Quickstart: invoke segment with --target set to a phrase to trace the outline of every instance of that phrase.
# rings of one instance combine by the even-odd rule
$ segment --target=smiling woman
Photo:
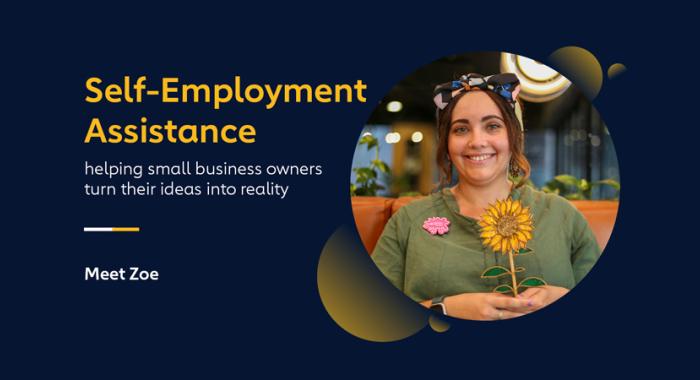
[[[525,185],[530,173],[530,165],[524,154],[524,130],[519,113],[519,79],[513,74],[507,73],[487,77],[477,74],[463,75],[460,79],[437,86],[433,95],[437,110],[438,145],[436,158],[440,173],[440,190],[427,197],[402,207],[389,219],[371,257],[384,275],[398,288],[415,301],[448,315],[466,319],[491,320],[517,317],[540,309],[552,303],[572,289],[592,268],[601,252],[584,216],[565,199],[557,195],[543,193]],[[450,187],[454,172],[458,178],[457,184]]]

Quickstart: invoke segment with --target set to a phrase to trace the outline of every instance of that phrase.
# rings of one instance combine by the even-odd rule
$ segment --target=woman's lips
[[[481,153],[483,154],[473,155],[466,155],[462,156],[465,157],[467,161],[474,164],[481,165],[488,163],[496,156],[496,153]]]

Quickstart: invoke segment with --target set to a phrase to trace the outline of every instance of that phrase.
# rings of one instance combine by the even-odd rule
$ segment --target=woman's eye
[[[468,128],[463,126],[457,126],[453,128],[453,133],[462,134],[468,132]]]
[[[488,130],[493,131],[498,129],[502,127],[501,126],[500,124],[489,124],[487,127]]]

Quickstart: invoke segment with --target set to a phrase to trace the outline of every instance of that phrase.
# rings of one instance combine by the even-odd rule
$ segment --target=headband
[[[503,98],[515,109],[515,105],[520,88],[520,83],[516,75],[512,73],[497,74],[485,77],[481,74],[471,73],[470,74],[462,75],[459,79],[436,86],[433,99],[437,107],[441,110],[445,108],[454,97],[461,93],[478,89],[491,91],[499,95]]]

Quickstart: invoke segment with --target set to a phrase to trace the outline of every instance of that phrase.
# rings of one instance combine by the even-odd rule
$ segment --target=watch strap
[[[440,312],[445,315],[447,314],[446,309],[444,302],[445,296],[443,295],[444,296],[439,296],[432,299],[430,309],[436,311]]]

